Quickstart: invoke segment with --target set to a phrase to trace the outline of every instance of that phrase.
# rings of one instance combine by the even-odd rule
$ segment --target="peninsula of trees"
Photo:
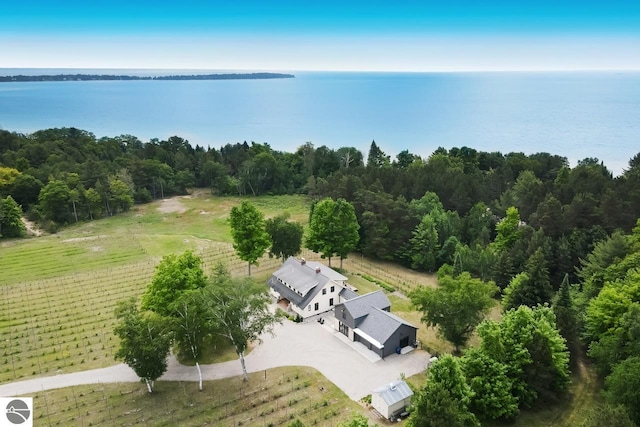
[[[53,81],[100,81],[123,80],[230,80],[253,79],[269,79],[294,78],[295,76],[291,74],[260,72],[262,73],[233,73],[211,74],[174,75],[162,76],[146,76],[124,75],[96,74],[69,74],[47,75],[24,75],[0,76],[0,82],[30,82]]]

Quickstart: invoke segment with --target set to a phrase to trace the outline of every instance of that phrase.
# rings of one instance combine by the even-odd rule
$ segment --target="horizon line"
[[[484,68],[480,69],[443,69],[421,70],[393,69],[288,69],[236,68],[188,68],[182,67],[178,68],[150,67],[66,67],[59,66],[49,67],[30,67],[0,66],[0,70],[9,69],[20,70],[18,69],[31,70],[144,70],[159,70],[192,72],[196,71],[209,72],[215,71],[216,72],[333,72],[356,73],[470,73],[487,73],[494,72],[498,73],[539,72],[640,72],[640,68],[547,68],[513,69],[504,68],[488,69]]]

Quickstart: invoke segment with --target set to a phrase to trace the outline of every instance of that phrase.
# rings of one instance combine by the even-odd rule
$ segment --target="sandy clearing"
[[[183,213],[187,211],[187,208],[180,202],[179,198],[175,197],[174,198],[164,199],[160,201],[160,205],[157,210],[162,213]]]

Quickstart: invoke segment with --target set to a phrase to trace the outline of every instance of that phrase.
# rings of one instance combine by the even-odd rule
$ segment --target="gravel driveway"
[[[430,355],[426,352],[417,350],[404,355],[393,355],[378,361],[372,362],[338,337],[330,325],[332,321],[328,319],[324,326],[314,321],[297,324],[287,320],[281,325],[276,326],[275,337],[265,336],[263,343],[255,348],[245,359],[248,372],[255,372],[275,367],[286,366],[309,366],[318,370],[347,394],[352,400],[357,400],[369,394],[374,389],[399,378],[401,374],[408,376],[418,373],[426,368]],[[0,385],[0,396],[17,396],[44,390],[83,384],[125,382],[136,382],[140,380],[127,365],[120,364],[111,367],[67,374],[32,379],[24,381]],[[241,368],[238,360],[202,366],[203,378],[207,380],[223,378],[241,375]],[[181,365],[171,356],[167,372],[161,379],[168,380],[197,381],[198,377],[195,367]]]

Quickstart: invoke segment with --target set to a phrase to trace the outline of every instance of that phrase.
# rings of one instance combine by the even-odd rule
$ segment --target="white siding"
[[[384,400],[381,396],[381,395],[377,393],[373,393],[372,396],[372,401],[371,403],[374,409],[375,409],[383,416],[388,419],[389,417],[389,408]]]

